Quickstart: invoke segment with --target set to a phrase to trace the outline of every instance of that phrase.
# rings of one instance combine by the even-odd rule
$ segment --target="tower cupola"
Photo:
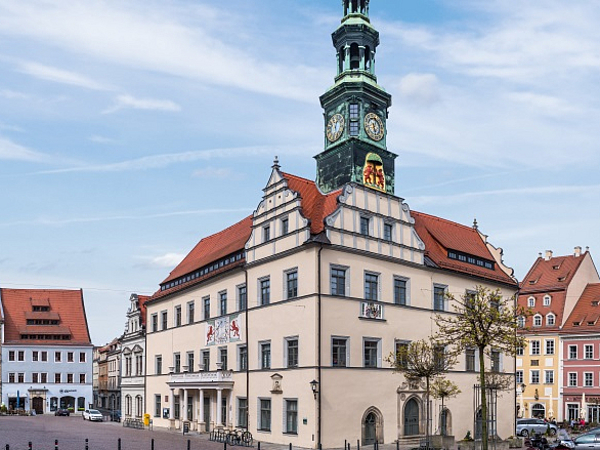
[[[343,0],[344,12],[344,18],[351,14],[361,14],[368,17],[369,9],[369,0]]]

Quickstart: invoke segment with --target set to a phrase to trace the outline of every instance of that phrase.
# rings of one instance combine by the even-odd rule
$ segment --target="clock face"
[[[345,123],[344,117],[340,114],[335,114],[329,119],[326,129],[326,135],[329,141],[333,142],[340,138],[344,129]]]
[[[364,127],[367,134],[370,138],[376,141],[380,141],[384,136],[384,127],[383,123],[381,119],[377,114],[373,113],[369,113],[365,116],[364,123]]]

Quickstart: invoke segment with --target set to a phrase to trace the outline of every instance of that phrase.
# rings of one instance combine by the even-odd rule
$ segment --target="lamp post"
[[[317,395],[319,392],[318,388],[319,384],[320,383],[316,380],[314,379],[308,384],[310,384],[312,392],[313,392],[314,398],[316,401]]]

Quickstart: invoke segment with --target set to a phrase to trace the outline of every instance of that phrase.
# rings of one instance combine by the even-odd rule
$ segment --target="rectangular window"
[[[9,383],[15,383],[15,373],[9,373],[8,376]]]
[[[202,358],[203,370],[205,371],[209,371],[210,369],[210,351],[208,350],[203,350],[202,353]]]
[[[287,298],[293,298],[298,296],[298,274],[297,269],[286,273],[286,290]]]
[[[467,348],[466,351],[466,371],[472,372],[476,371],[475,356],[475,349],[473,348]]]
[[[79,376],[79,383],[81,384],[85,384],[86,382],[86,374],[84,373],[80,373]]]
[[[46,383],[48,382],[47,379],[47,373],[41,373],[41,378],[40,382],[42,383]]]
[[[369,230],[370,220],[368,217],[361,216],[360,219],[360,234],[366,236],[370,235],[369,234]]]
[[[363,366],[370,368],[378,367],[378,359],[379,339],[364,339],[363,343],[364,351],[364,355]]]
[[[59,373],[55,373],[54,379],[54,383],[61,383],[61,374]]]
[[[175,395],[174,398],[174,406],[173,417],[176,419],[180,419],[180,397],[179,395]]]
[[[55,352],[54,359],[55,362],[61,362],[61,352]]]
[[[18,373],[18,383],[24,383],[24,373]]]
[[[175,307],[175,322],[174,326],[176,327],[180,327],[182,322],[182,315],[181,306],[179,305]]]
[[[445,309],[445,303],[446,287],[444,286],[434,286],[434,310],[437,311],[444,311]]]
[[[238,417],[237,426],[240,428],[248,428],[248,403],[246,398],[238,398]]]
[[[195,316],[195,303],[196,302],[192,301],[187,303],[187,323],[189,324],[193,324],[195,319],[194,314]]]
[[[173,358],[174,372],[176,373],[180,373],[181,371],[181,356],[179,353],[175,353]]]
[[[406,355],[409,347],[409,341],[395,341],[395,354],[397,365],[401,367],[406,367],[407,365]]]
[[[21,362],[25,361],[25,352],[23,351],[18,351],[18,361]]]
[[[587,344],[586,344],[584,348],[585,355],[585,359],[593,359],[593,345]]]
[[[517,385],[519,385],[523,384],[523,370],[518,370],[515,372],[515,376]]]
[[[349,105],[349,118],[352,119],[356,120],[359,119],[359,106],[357,103],[353,103]]]
[[[203,298],[204,320],[206,320],[210,318],[210,296],[208,296]]]
[[[70,362],[74,362],[74,352],[67,352],[67,361]]]
[[[219,295],[220,315],[226,315],[227,313],[227,293],[228,292],[224,291],[219,293]]]
[[[39,381],[39,374],[37,373],[32,373],[32,383],[38,383]]]
[[[81,363],[85,363],[86,361],[86,353],[84,352],[80,352],[79,355],[79,362]]]
[[[154,417],[156,417],[160,418],[161,416],[161,412],[162,408],[161,403],[161,395],[157,394],[155,394],[155,406]]]
[[[260,411],[259,430],[264,431],[271,431],[271,399],[259,399],[260,407]]]
[[[524,350],[523,346],[518,346],[516,350],[516,356],[523,356],[524,354]]]
[[[577,373],[573,372],[572,372],[568,374],[568,385],[572,387],[577,386]]]
[[[346,338],[332,338],[332,367],[347,367],[347,353],[348,349],[347,347],[348,339]]]
[[[266,242],[270,240],[271,239],[270,234],[270,225],[269,227],[268,225],[263,227],[263,242]]]
[[[545,341],[545,354],[548,355],[554,355],[555,351],[555,343],[553,339],[551,339]]]
[[[492,350],[491,353],[491,371],[494,372],[500,372],[500,352],[496,350]]]
[[[165,330],[168,328],[168,315],[167,311],[163,311],[161,314],[162,328],[160,329]]]
[[[577,346],[575,345],[569,345],[569,359],[577,359]]]
[[[155,358],[155,374],[157,374],[159,375],[163,373],[162,366],[162,355],[156,355]]]
[[[247,306],[247,288],[245,284],[237,287],[238,297],[238,310],[241,311],[246,310]]]
[[[37,351],[32,351],[32,361],[37,362],[39,358],[39,352]]]
[[[530,341],[530,355],[540,355],[540,341],[538,340],[534,340]]]
[[[261,344],[260,342],[261,362],[261,368],[264,369],[269,369],[271,366],[271,349],[270,342],[262,342]]]
[[[11,361],[15,361],[15,351],[12,351],[12,350],[8,352],[8,360]]]
[[[152,314],[152,332],[154,332],[158,331],[158,315],[156,314]]]
[[[346,296],[346,269],[331,267],[331,295],[338,296]]]
[[[540,382],[540,371],[538,370],[531,370],[530,373],[530,384],[539,384]]]
[[[393,227],[392,225],[388,223],[384,223],[384,227],[383,231],[384,231],[383,235],[383,239],[387,241],[392,241],[392,233]]]
[[[194,353],[193,351],[191,352],[187,352],[187,361],[188,371],[190,372],[194,372],[194,366],[195,362]]]
[[[43,362],[47,362],[48,358],[48,354],[47,351],[42,351],[41,354],[41,361]]]
[[[407,305],[407,281],[404,279],[394,278],[394,303],[400,305]]]
[[[293,368],[298,367],[298,338],[286,338],[287,364],[287,368]]]
[[[545,384],[554,384],[554,371],[552,370],[545,370],[545,375],[544,373],[545,378],[544,380]]]
[[[289,221],[287,217],[282,219],[281,220],[281,234],[284,235],[288,233],[289,231]]]
[[[593,373],[589,372],[585,372],[584,375],[584,386],[587,387],[592,387],[593,385]]]
[[[297,400],[285,400],[286,408],[286,419],[285,432],[292,434],[297,434],[298,430],[297,431],[298,420],[297,422],[298,409]]]
[[[445,346],[441,345],[436,345],[434,348],[434,364],[439,368],[443,368],[445,361],[446,357],[445,352]]]
[[[222,369],[223,370],[227,370],[228,368],[228,359],[227,348],[220,348],[219,351],[219,359],[221,363]]]
[[[72,373],[68,373],[67,376],[67,383],[72,384],[74,380],[73,375]]]
[[[268,305],[270,302],[270,278],[266,278],[259,281],[260,285],[260,305]]]
[[[247,346],[243,345],[238,347],[238,353],[239,369],[240,371],[244,371],[248,369],[248,355]]]
[[[378,300],[378,275],[369,273],[365,273],[364,284],[364,298],[370,300]]]

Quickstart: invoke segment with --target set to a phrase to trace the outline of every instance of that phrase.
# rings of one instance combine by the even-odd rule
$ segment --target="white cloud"
[[[50,159],[46,155],[42,154],[15,143],[8,139],[0,136],[0,160],[15,160],[31,162],[45,162]]]
[[[116,142],[115,140],[107,137],[96,135],[92,135],[89,139],[90,141],[101,144],[111,144]]]
[[[132,109],[147,110],[171,112],[177,112],[181,111],[181,107],[173,101],[152,99],[147,98],[141,99],[135,98],[130,95],[119,95],[115,100],[115,104],[102,112],[105,114],[109,114],[120,110],[129,108]]]
[[[29,95],[24,93],[6,89],[2,90],[0,90],[0,97],[2,97],[8,99],[29,99],[30,97]]]
[[[232,176],[232,170],[229,168],[223,168],[208,167],[200,169],[193,172],[193,177],[206,178],[228,178]]]
[[[167,253],[158,257],[147,258],[147,265],[151,267],[158,268],[173,268],[177,266],[183,259],[187,255],[182,253]]]
[[[403,77],[398,84],[398,87],[401,95],[407,99],[423,106],[429,106],[440,101],[441,99],[439,88],[439,81],[435,74],[426,74],[412,73]]]
[[[21,62],[19,65],[19,71],[39,79],[75,86],[88,89],[103,91],[112,90],[114,89],[83,75],[73,72],[33,62]]]
[[[561,99],[553,96],[533,93],[534,92],[514,92],[509,94],[509,99],[515,102],[527,105],[537,110],[542,114],[554,116],[560,116],[566,114],[571,114],[579,112],[578,108],[569,104]]]

